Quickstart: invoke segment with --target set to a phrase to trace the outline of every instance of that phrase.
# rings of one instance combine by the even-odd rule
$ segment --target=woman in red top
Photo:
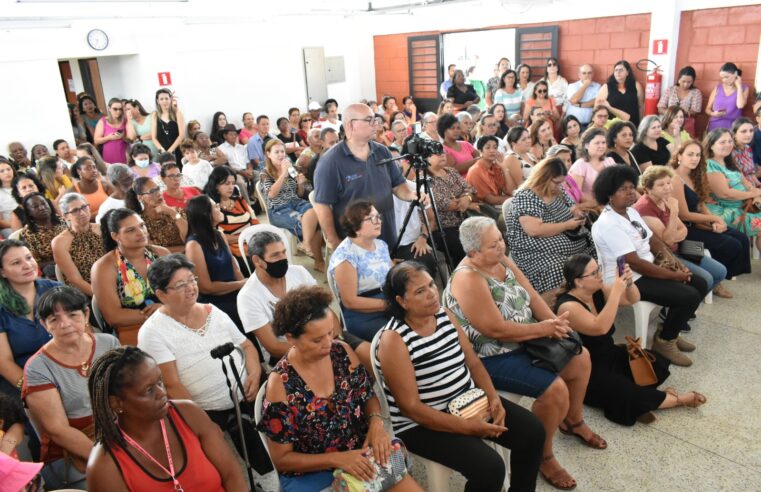
[[[200,190],[192,186],[181,186],[183,176],[179,167],[175,162],[169,161],[162,165],[160,174],[163,182],[166,187],[162,194],[165,202],[169,207],[173,207],[185,209],[188,201],[192,198],[201,194]]]
[[[88,385],[92,405],[96,443],[90,456],[87,469],[87,489],[93,492],[106,491],[111,492],[130,491],[173,492],[178,490],[203,492],[246,491],[247,487],[238,462],[220,430],[198,406],[188,400],[168,401],[160,370],[151,357],[136,347],[123,347],[109,351],[94,363]]]

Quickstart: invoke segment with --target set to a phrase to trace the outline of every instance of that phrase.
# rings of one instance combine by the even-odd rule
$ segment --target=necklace
[[[175,475],[175,472],[171,450],[166,431],[166,427],[163,419],[161,419],[160,424],[168,461],[169,469],[165,467],[156,459],[152,456],[119,426],[121,432],[127,443],[133,447],[145,457],[151,461],[169,476],[173,482],[174,488],[176,492],[185,492]]]

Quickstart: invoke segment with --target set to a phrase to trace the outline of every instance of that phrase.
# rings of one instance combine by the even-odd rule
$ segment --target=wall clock
[[[93,29],[88,32],[87,37],[87,41],[90,47],[95,50],[101,51],[107,48],[109,43],[109,39],[107,35],[104,30],[98,29]]]

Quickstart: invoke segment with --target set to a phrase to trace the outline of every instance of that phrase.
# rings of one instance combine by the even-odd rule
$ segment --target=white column
[[[648,45],[648,58],[661,67],[663,77],[661,88],[661,92],[675,82],[676,70],[676,55],[678,46],[682,4],[681,0],[660,0],[652,3],[654,7],[651,11],[651,22],[650,37]],[[656,50],[660,50],[661,54],[656,54]],[[659,43],[662,39],[666,44]],[[664,47],[666,52],[662,53]],[[652,70],[652,66],[647,67]]]

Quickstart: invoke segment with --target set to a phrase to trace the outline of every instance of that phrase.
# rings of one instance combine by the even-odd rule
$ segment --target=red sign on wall
[[[167,86],[172,84],[171,77],[171,73],[169,72],[159,72],[158,74],[159,86]]]
[[[654,40],[653,42],[652,53],[656,55],[662,55],[667,54],[668,50],[668,39],[661,39],[659,40]]]

